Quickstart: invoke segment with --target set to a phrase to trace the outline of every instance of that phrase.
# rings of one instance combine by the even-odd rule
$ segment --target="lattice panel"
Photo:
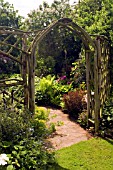
[[[24,90],[23,88],[20,84],[19,86],[9,87],[0,88],[0,103],[3,108],[6,108],[10,106],[14,108],[16,107],[21,108],[23,107],[24,103],[24,92],[23,94]]]
[[[100,64],[99,69],[99,85],[100,101],[100,105],[102,108],[104,104],[107,99],[107,98],[109,94],[110,83],[109,76],[109,68],[108,70],[109,66],[109,51],[108,42],[104,40],[102,41],[101,39],[101,57],[99,63]]]

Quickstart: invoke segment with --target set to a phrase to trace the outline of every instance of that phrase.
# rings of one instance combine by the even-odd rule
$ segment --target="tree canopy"
[[[6,26],[18,28],[21,26],[21,21],[22,17],[16,14],[18,14],[18,11],[13,8],[15,7],[7,2],[4,2],[4,0],[0,0],[0,26]]]
[[[85,29],[88,33],[93,34],[104,35],[112,41],[113,39],[113,6],[113,2],[110,0],[83,0],[78,4],[76,5],[74,10],[73,10],[71,15],[74,16],[76,16],[72,19]]]

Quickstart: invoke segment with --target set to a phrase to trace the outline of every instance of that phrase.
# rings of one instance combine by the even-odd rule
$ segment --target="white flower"
[[[94,92],[92,90],[91,95],[94,95]]]
[[[0,157],[0,165],[6,165],[7,163],[8,160],[9,162],[9,159],[6,154],[1,154]]]

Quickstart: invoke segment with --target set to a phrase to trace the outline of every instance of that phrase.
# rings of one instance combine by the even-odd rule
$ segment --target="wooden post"
[[[24,83],[24,104],[25,108],[28,108],[28,92],[27,77],[27,63],[28,59],[26,58],[29,57],[25,55],[27,54],[22,54],[22,64],[23,62],[22,69],[22,76]],[[26,40],[27,42],[26,35],[24,35],[22,41],[22,48],[25,52],[26,50],[26,42],[27,44]]]
[[[11,93],[11,102],[13,105],[14,97],[14,90],[12,90]]]
[[[110,62],[109,64],[110,58],[109,59],[110,55],[109,52],[110,54],[109,50],[108,45],[107,43],[106,53],[107,61],[107,90],[106,88],[107,95],[107,99],[110,93],[110,73],[109,66]]]
[[[100,42],[100,38],[97,39],[97,44],[98,56],[97,60],[98,74],[98,110],[99,108],[98,114],[98,118],[99,120],[97,121],[100,121],[101,113],[102,115],[102,111],[101,98],[100,100],[101,94],[101,86],[102,82],[101,77],[102,77],[101,70],[101,66],[102,54],[102,50]]]
[[[90,60],[89,51],[85,50],[86,64],[86,78],[87,92],[87,114],[88,118],[87,116],[88,120],[89,118],[91,118],[90,104],[91,95],[90,92]],[[88,121],[87,119],[87,124],[88,126]]]
[[[100,103],[99,96],[99,84],[98,69],[98,51],[99,53],[98,49],[99,51],[98,46],[99,41],[97,39],[96,42],[97,48],[95,49],[94,64],[94,90],[95,94],[94,95],[95,107],[94,111],[95,117],[95,133],[98,134],[99,126],[99,116],[100,112],[99,103]]]
[[[30,56],[29,57],[29,73],[28,77],[29,91],[29,110],[33,113],[35,113],[35,50],[32,50],[32,52]]]
[[[7,107],[5,96],[5,89],[3,92],[3,97],[4,109],[4,111]]]

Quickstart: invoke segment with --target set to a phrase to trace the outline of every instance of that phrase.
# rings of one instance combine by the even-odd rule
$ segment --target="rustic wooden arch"
[[[79,36],[84,44],[86,61],[86,71],[87,93],[87,100],[88,124],[94,117],[95,125],[95,132],[97,132],[99,128],[99,119],[101,115],[103,105],[107,98],[109,93],[109,75],[108,67],[109,59],[109,44],[108,44],[106,39],[102,36],[91,36],[82,28],[75,23],[70,19],[66,18],[63,18],[50,24],[46,29],[38,30],[30,32],[26,32],[24,31],[6,27],[0,27],[0,34],[3,38],[4,37],[0,43],[2,47],[7,46],[9,50],[0,50],[0,57],[4,56],[9,58],[17,62],[21,65],[21,72],[22,80],[18,80],[14,85],[14,83],[10,85],[6,82],[11,80],[0,80],[0,87],[5,87],[9,86],[22,85],[24,88],[24,105],[32,112],[36,111],[35,110],[35,84],[34,86],[35,78],[35,56],[36,48],[40,42],[51,30],[57,26],[62,26],[67,28],[75,34]],[[16,49],[20,51],[20,56],[16,59],[12,54],[13,49]],[[10,44],[8,41],[11,37],[12,36],[16,36],[17,40],[14,44]],[[28,40],[30,40],[31,44],[28,44]],[[21,47],[19,47],[19,44],[21,40]],[[91,60],[93,57],[93,65],[91,61]],[[92,95],[92,92],[94,92],[94,95]]]

